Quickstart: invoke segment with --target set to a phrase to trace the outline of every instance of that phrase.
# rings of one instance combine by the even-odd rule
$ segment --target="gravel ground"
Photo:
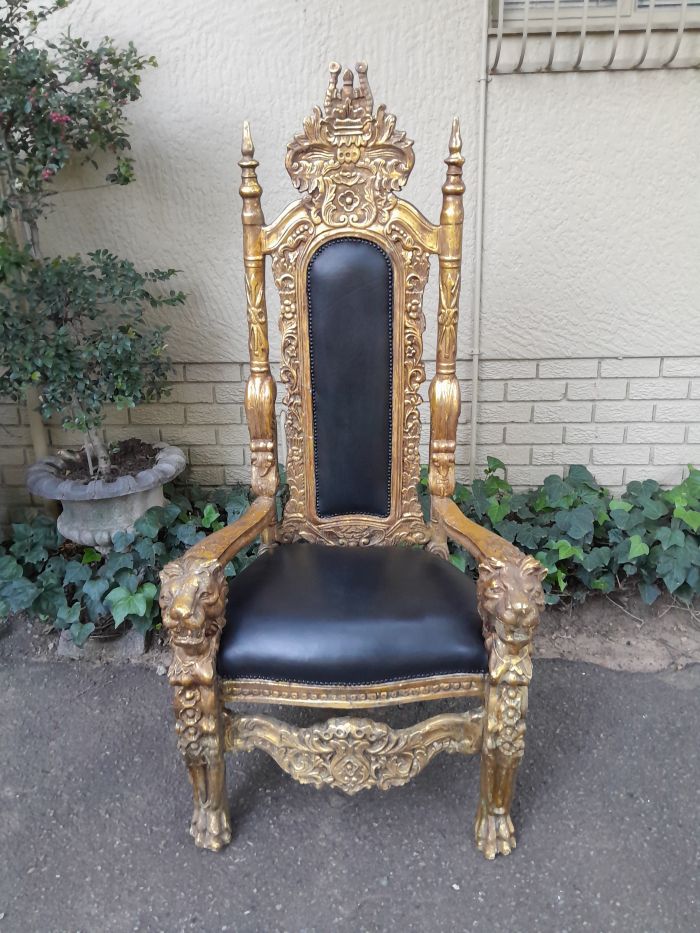
[[[700,810],[700,742],[700,665],[665,673],[629,674],[561,660],[537,660],[531,702],[529,741],[514,812],[520,845],[512,856],[487,863],[473,847],[471,829],[478,789],[478,759],[440,756],[409,786],[384,794],[374,791],[352,798],[297,785],[260,752],[229,759],[228,780],[235,840],[219,854],[197,851],[186,833],[191,799],[185,773],[175,750],[166,680],[146,667],[34,659],[14,649],[8,635],[0,639],[1,684],[0,933],[150,931],[290,931],[480,931],[517,933],[615,930],[656,933],[698,930],[700,860],[696,826]],[[385,715],[399,725],[454,707],[455,703],[408,706]],[[307,722],[316,714],[288,710],[282,717]]]

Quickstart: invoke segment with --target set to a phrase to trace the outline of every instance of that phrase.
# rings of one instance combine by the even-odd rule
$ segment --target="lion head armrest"
[[[192,684],[211,684],[215,676],[215,661],[221,632],[225,619],[225,608],[228,589],[223,567],[218,561],[189,555],[168,564],[162,571],[160,601],[164,626],[173,652],[173,660],[168,674],[170,682],[186,686]]]
[[[240,550],[254,541],[261,531],[274,523],[276,513],[274,499],[261,498],[255,500],[247,510],[232,524],[208,536],[191,548],[180,558],[166,565],[161,574],[160,603],[164,625],[173,651],[173,661],[169,671],[169,682],[186,686],[192,684],[211,684],[215,677],[215,662],[221,633],[225,620],[225,609],[228,590],[224,569],[229,560]]]
[[[434,515],[447,537],[464,547],[477,560],[479,572],[477,587],[477,601],[492,666],[500,666],[502,660],[508,656],[512,675],[517,677],[519,666],[529,665],[530,645],[544,605],[542,582],[547,571],[534,557],[526,555],[505,539],[467,519],[452,500],[433,498]]]

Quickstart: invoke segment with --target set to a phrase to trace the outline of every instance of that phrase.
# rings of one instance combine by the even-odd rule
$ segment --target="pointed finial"
[[[449,145],[450,154],[456,154],[461,153],[462,142],[460,128],[459,118],[454,115],[452,125],[452,130]]]
[[[446,178],[442,188],[443,195],[456,195],[461,196],[464,192],[465,188],[462,178],[462,169],[465,159],[461,152],[462,143],[459,120],[455,115],[453,119],[449,145],[449,153],[445,161],[447,168]]]
[[[252,159],[254,156],[254,146],[250,129],[249,123],[246,119],[243,124],[243,128],[241,148],[241,154],[247,159]]]
[[[241,158],[238,163],[241,169],[241,184],[239,191],[243,199],[259,197],[262,191],[257,180],[256,171],[258,164],[254,157],[254,146],[250,129],[249,123],[246,119],[243,124],[242,140],[241,145]]]
[[[343,76],[342,99],[352,99],[353,95],[354,73],[349,67],[343,72]]]

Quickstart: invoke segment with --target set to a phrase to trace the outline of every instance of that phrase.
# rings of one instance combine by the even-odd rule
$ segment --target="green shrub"
[[[539,559],[549,571],[544,584],[548,604],[582,600],[592,592],[608,593],[635,584],[645,602],[651,605],[665,589],[688,603],[700,590],[700,470],[691,467],[688,479],[666,491],[653,480],[630,483],[621,498],[613,498],[583,466],[572,466],[566,478],[547,477],[541,487],[518,493],[499,475],[505,468],[496,458],[489,458],[485,478],[468,487],[458,483],[454,498],[467,517],[491,529]],[[168,505],[150,509],[135,525],[135,533],[120,533],[106,558],[93,548],[75,545],[61,538],[53,521],[42,515],[29,523],[13,525],[12,540],[0,546],[0,617],[23,609],[70,633],[80,645],[95,628],[95,623],[111,614],[117,627],[126,622],[145,632],[159,624],[158,593],[160,569],[206,535],[235,520],[249,504],[248,487],[206,491],[170,489]],[[256,557],[257,543],[237,555],[225,570],[232,577]],[[474,562],[465,551],[454,547],[451,559],[462,571],[475,571]],[[426,476],[421,481],[421,494],[427,499]]]
[[[109,449],[102,442],[98,428],[103,424],[106,405],[125,408],[159,399],[168,392],[167,380],[173,366],[165,348],[167,327],[148,324],[148,311],[183,304],[184,294],[163,288],[176,272],[171,269],[140,273],[130,261],[120,259],[105,250],[89,252],[87,260],[77,256],[34,261],[28,250],[13,250],[0,237],[0,396],[22,402],[30,385],[40,388],[40,412],[45,419],[55,415],[63,428],[84,432],[88,462],[101,477],[109,474]]]

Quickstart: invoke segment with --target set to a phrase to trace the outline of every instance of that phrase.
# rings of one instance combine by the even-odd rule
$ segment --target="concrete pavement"
[[[353,798],[297,785],[260,752],[229,759],[228,778],[235,842],[220,854],[196,851],[187,833],[191,793],[175,747],[166,680],[145,667],[34,659],[12,648],[12,635],[0,639],[0,768],[0,933],[121,933],[125,931],[291,931],[480,931],[518,933],[612,930],[657,933],[697,930],[700,925],[700,860],[698,838],[700,811],[700,666],[663,674],[627,674],[567,661],[537,661],[531,697],[528,742],[514,814],[519,843],[514,855],[488,864],[474,848],[471,835],[478,790],[478,758],[438,757],[412,784],[388,793],[368,792]],[[399,726],[454,705],[411,705],[385,715]],[[276,710],[282,718],[310,721],[312,713]]]

